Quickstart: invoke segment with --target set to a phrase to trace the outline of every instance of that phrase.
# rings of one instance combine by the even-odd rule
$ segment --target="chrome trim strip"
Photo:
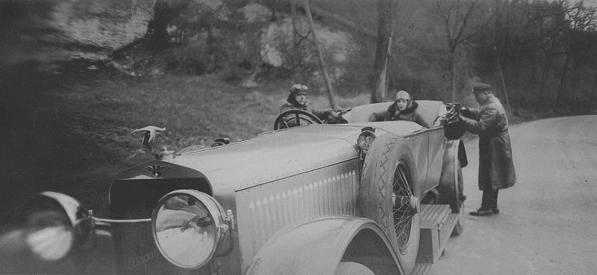
[[[151,218],[137,219],[111,219],[105,218],[91,217],[95,222],[104,223],[136,223],[151,222],[152,220]]]

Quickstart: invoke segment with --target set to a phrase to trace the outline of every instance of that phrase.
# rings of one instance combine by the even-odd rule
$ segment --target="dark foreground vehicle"
[[[92,239],[113,242],[116,271],[122,274],[179,274],[346,274],[409,274],[414,266],[419,246],[421,204],[449,204],[453,212],[458,213],[461,206],[460,190],[462,183],[461,166],[467,164],[464,148],[460,139],[446,139],[444,126],[425,128],[410,121],[367,122],[370,113],[386,109],[389,103],[359,106],[344,114],[347,124],[327,125],[312,125],[279,130],[262,134],[250,140],[204,149],[187,148],[171,154],[163,154],[156,160],[125,172],[111,186],[109,196],[111,219],[96,218],[71,198],[61,194],[49,192],[42,193],[29,211],[30,221],[49,207],[42,207],[42,201],[54,205],[60,218],[52,218],[52,222],[34,222],[39,228],[30,232],[34,239],[57,238],[64,241],[44,243],[41,248],[32,242],[32,250],[41,257],[50,260],[58,260],[76,252]],[[442,102],[420,101],[418,111],[429,125],[433,125],[446,107]],[[108,224],[108,233],[93,237],[93,232]]]

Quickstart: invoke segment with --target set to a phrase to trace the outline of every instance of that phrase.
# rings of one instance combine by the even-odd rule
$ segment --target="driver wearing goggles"
[[[309,88],[305,85],[301,84],[295,84],[291,86],[289,96],[288,94],[287,102],[281,106],[280,113],[290,110],[301,110],[309,112],[313,114],[322,120],[325,120],[330,117],[337,118],[341,114],[331,109],[313,109],[311,105],[307,100],[307,96]]]

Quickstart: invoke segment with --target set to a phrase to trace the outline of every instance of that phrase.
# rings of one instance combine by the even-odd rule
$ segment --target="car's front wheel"
[[[414,267],[418,251],[420,232],[420,217],[418,213],[420,205],[419,199],[416,195],[414,185],[414,166],[413,158],[407,148],[397,145],[398,139],[388,136],[381,136],[374,143],[367,155],[363,169],[359,197],[359,205],[362,215],[376,221],[384,230],[395,248],[401,264],[405,272],[409,274]]]

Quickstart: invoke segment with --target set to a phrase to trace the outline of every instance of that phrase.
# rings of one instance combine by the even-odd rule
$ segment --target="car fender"
[[[338,216],[328,216],[318,218],[299,224],[291,225],[275,234],[259,251],[249,264],[245,274],[333,274],[341,261],[356,262],[376,271],[375,274],[404,274],[398,258],[392,248],[388,239],[378,225],[372,220],[358,217]]]

